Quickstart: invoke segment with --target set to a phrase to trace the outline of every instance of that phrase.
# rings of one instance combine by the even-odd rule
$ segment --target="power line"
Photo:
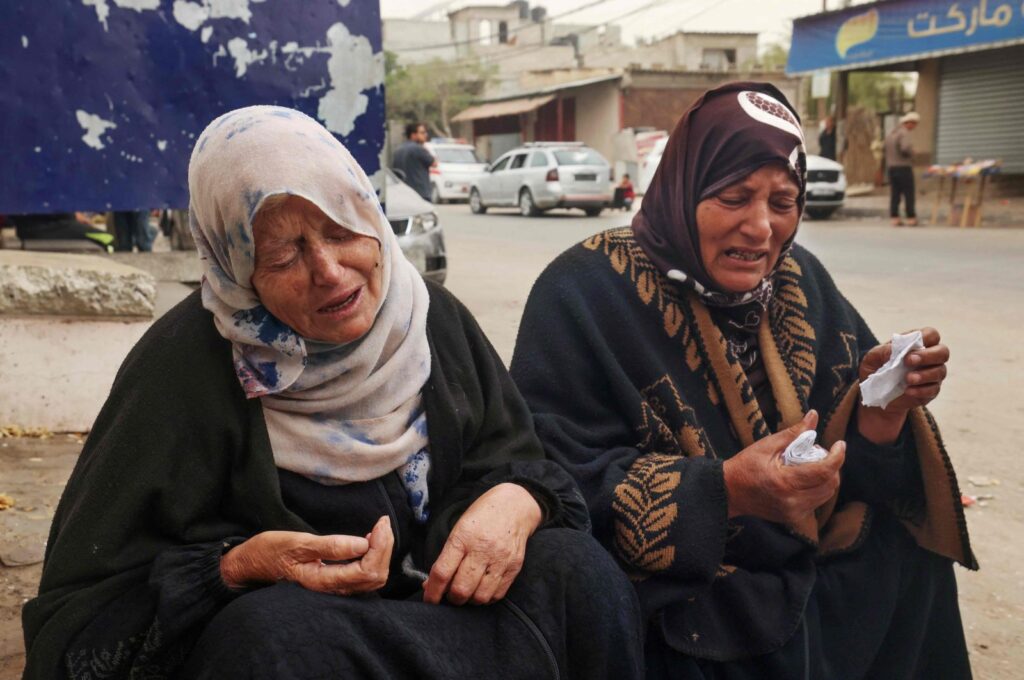
[[[624,19],[648,10],[654,7],[679,0],[651,0],[651,1],[597,25],[591,26],[575,34],[582,35],[595,31],[604,26],[618,22]],[[504,54],[498,54],[491,57],[484,55],[477,60],[464,60],[465,63],[472,63],[478,61],[485,64],[489,64],[537,52],[550,45],[539,43],[523,50]],[[684,22],[689,20],[710,9],[705,7],[699,12],[686,18]]]
[[[492,36],[487,35],[459,41],[422,46],[417,46],[405,48],[398,48],[392,51],[400,53],[414,52],[463,46],[490,40]],[[549,21],[554,21],[590,8],[609,2],[611,0],[591,0],[591,1],[562,13],[545,18]],[[533,28],[533,24],[528,24],[509,30],[507,34],[512,35]],[[443,6],[452,3],[442,3]]]
[[[727,4],[730,0],[711,0],[710,4],[683,19],[672,31],[664,33],[660,36],[656,36],[651,39],[652,42],[656,42],[677,33],[683,25],[701,16],[711,10],[719,8]]]
[[[409,18],[416,20],[423,20],[435,12],[443,9],[449,6],[455,2],[455,0],[444,0],[442,1],[430,6]]]
[[[544,43],[536,43],[513,51],[491,55],[484,55],[447,62],[447,65],[456,67],[476,64],[489,65],[539,52],[551,45]],[[653,8],[657,6],[680,1],[678,0],[651,0],[646,3],[596,25],[590,26],[578,32],[577,35],[584,35],[598,30],[603,26],[609,25]],[[728,0],[713,0],[711,4],[688,16],[680,22],[674,32],[678,31],[680,26],[698,17],[714,8],[723,6]],[[586,5],[577,8],[571,11],[578,11],[586,7]],[[557,16],[564,16],[570,12],[567,12]],[[603,2],[608,0],[598,0]]]

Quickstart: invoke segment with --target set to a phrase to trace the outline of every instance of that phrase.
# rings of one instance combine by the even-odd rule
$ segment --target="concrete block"
[[[99,256],[11,250],[0,250],[0,315],[33,315],[38,314],[95,317],[152,317],[156,294],[155,280],[151,274],[121,263]]]
[[[0,316],[0,425],[16,425],[28,428],[42,427],[55,432],[81,432],[89,430],[107,396],[116,373],[125,356],[152,323],[150,319],[101,319],[80,317],[26,316],[20,317]]]

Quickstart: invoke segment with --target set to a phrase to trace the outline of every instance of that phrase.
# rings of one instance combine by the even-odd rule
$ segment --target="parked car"
[[[816,155],[807,155],[806,213],[813,219],[827,219],[843,205],[847,186],[843,166],[838,162]]]
[[[383,169],[387,190],[383,197],[385,201],[385,214],[398,240],[404,254],[424,277],[443,284],[446,277],[446,255],[443,232],[433,206],[425,200],[414,190],[398,178],[390,169]]]
[[[470,190],[469,201],[472,212],[481,214],[491,207],[518,207],[523,216],[534,216],[553,208],[580,208],[589,216],[597,216],[611,203],[613,195],[610,180],[611,172],[609,164],[598,152],[580,143],[542,143],[529,143],[505,153],[486,169],[473,183]]]
[[[656,170],[660,163],[669,138],[667,136],[661,138],[656,141],[652,149],[647,155],[641,164],[635,190],[637,194],[646,194]]]
[[[431,189],[432,202],[436,204],[448,201],[467,201],[472,181],[483,172],[486,164],[478,157],[474,146],[461,141],[439,138],[428,142],[424,145],[437,159],[437,165],[430,169]]]

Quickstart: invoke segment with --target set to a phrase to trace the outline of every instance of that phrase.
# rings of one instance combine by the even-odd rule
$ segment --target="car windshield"
[[[481,162],[477,156],[474,149],[468,148],[440,148],[435,150],[435,155],[440,162],[449,163],[479,163]]]
[[[605,165],[606,161],[597,152],[592,149],[585,148],[555,151],[554,154],[558,165]]]

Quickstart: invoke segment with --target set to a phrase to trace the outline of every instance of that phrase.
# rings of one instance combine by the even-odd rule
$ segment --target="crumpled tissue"
[[[828,451],[816,444],[816,430],[807,430],[796,438],[784,451],[782,457],[784,465],[799,465],[821,461],[828,455]]]
[[[916,349],[924,349],[922,332],[917,331],[906,334],[894,334],[892,338],[892,355],[887,362],[861,384],[862,403],[866,406],[884,408],[891,402],[903,394],[907,387],[906,378],[908,369],[903,362],[909,352]]]

